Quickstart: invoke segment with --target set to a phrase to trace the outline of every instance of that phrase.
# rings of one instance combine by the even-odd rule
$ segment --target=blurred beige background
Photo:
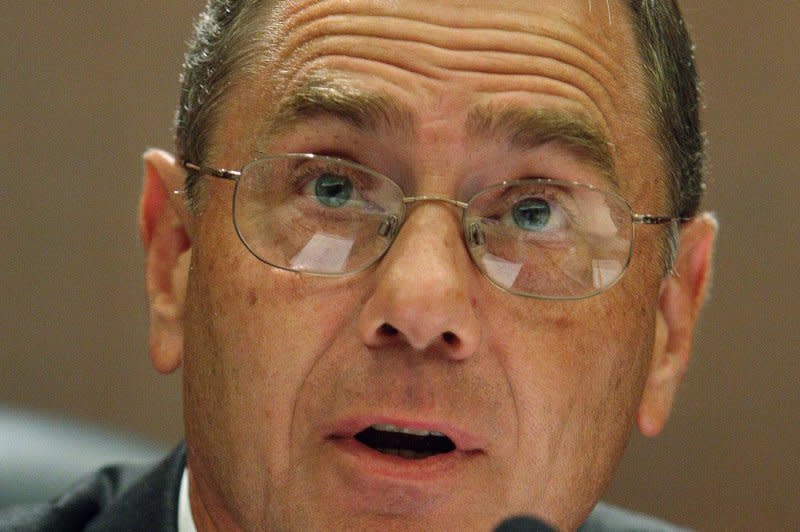
[[[143,286],[143,257],[138,244],[135,212],[140,183],[140,153],[145,146],[170,147],[179,65],[200,0],[125,2],[67,1],[0,2],[0,168],[0,251],[4,257],[0,278],[0,404],[53,412],[134,432],[171,445],[182,437],[179,376],[160,377],[150,368],[146,347],[146,313]],[[711,142],[712,177],[706,207],[717,212],[722,225],[712,299],[699,329],[693,363],[667,432],[651,442],[636,435],[607,499],[617,503],[704,530],[796,530],[800,514],[800,338],[797,323],[800,306],[800,226],[797,208],[800,204],[800,3],[796,0],[686,0],[682,3],[695,38],[706,94],[705,120]]]

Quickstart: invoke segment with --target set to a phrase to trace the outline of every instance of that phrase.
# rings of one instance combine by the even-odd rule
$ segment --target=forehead
[[[240,99],[240,120],[252,122],[254,116],[263,121],[262,138],[283,101],[322,77],[357,87],[362,95],[371,91],[380,97],[373,101],[393,101],[392,110],[400,109],[413,127],[444,120],[467,127],[469,111],[480,105],[485,109],[521,108],[570,111],[604,135],[616,160],[622,156],[615,147],[630,144],[635,136],[644,134],[644,88],[627,3],[617,0],[436,1],[424,0],[382,1],[328,0],[279,2],[261,22],[263,48],[254,56],[262,59],[246,84],[249,98]]]
[[[557,80],[565,76],[582,74],[612,86],[630,65],[631,53],[635,48],[627,3],[622,0],[558,0],[484,1],[420,0],[386,1],[344,0],[302,1],[280,2],[274,7],[269,20],[271,60],[286,75],[295,77],[315,68],[314,62],[339,55],[354,56],[411,71],[431,80],[465,79],[470,73],[483,73],[483,79],[472,87],[477,90],[523,88],[526,80],[512,78],[542,75]]]

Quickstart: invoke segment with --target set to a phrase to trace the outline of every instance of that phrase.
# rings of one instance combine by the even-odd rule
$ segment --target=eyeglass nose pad
[[[469,225],[467,233],[469,244],[471,246],[481,246],[485,244],[485,236],[483,231],[479,226],[478,222],[473,222]]]
[[[397,216],[390,215],[385,218],[381,224],[378,229],[378,234],[383,237],[390,239],[394,237],[397,228],[398,222]]]

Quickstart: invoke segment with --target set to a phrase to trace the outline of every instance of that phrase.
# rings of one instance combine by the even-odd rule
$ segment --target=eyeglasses
[[[405,220],[407,204],[422,201],[443,201],[461,209],[465,244],[475,265],[493,284],[513,294],[544,299],[579,299],[593,296],[609,288],[620,278],[631,260],[635,224],[664,224],[681,220],[675,217],[634,214],[622,196],[579,183],[542,178],[507,181],[482,189],[466,202],[439,196],[406,196],[392,179],[354,162],[326,156],[290,153],[264,156],[247,164],[241,171],[225,170],[184,162],[184,167],[197,173],[236,181],[233,199],[233,222],[240,240],[255,257],[276,268],[310,274],[335,276],[355,273],[370,267],[387,252]]]

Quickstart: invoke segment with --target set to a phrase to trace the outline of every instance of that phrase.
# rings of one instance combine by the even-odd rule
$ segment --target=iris
[[[527,198],[515,204],[512,209],[512,216],[515,223],[521,228],[528,231],[541,231],[547,226],[551,215],[551,210],[547,201],[539,198]]]
[[[317,178],[314,188],[315,195],[320,202],[329,207],[337,208],[343,206],[351,198],[353,190],[353,185],[349,178],[330,173],[326,173]]]

